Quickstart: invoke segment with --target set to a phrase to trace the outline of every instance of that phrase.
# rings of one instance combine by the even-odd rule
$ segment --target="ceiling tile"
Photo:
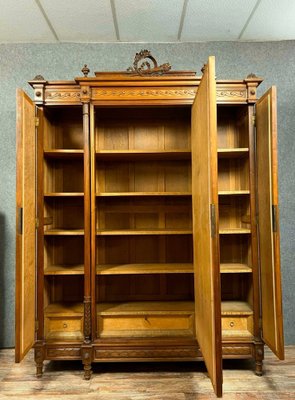
[[[118,22],[119,32],[121,41],[140,42],[162,42],[177,41],[177,38],[182,11],[183,5],[183,0],[116,0],[115,5]]]
[[[241,39],[246,40],[291,40],[295,39],[295,0],[262,0],[257,8],[246,29]]]
[[[60,41],[69,42],[95,42],[116,41],[116,37],[111,8],[109,0],[41,0],[41,3]]]
[[[0,0],[0,42],[55,42],[56,40],[47,23],[39,8],[34,0]]]
[[[183,29],[181,37],[181,41],[210,41],[237,40],[256,3],[256,0],[189,0],[186,12]]]

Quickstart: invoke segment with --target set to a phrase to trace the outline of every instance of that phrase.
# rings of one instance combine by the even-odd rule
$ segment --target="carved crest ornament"
[[[171,70],[171,66],[168,62],[158,66],[156,59],[152,56],[150,50],[142,50],[138,53],[136,53],[133,64],[133,66],[128,68],[127,71],[132,74],[138,74],[142,76],[149,75],[162,75],[166,73]]]

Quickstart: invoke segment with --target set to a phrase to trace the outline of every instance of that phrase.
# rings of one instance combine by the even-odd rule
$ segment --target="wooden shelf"
[[[221,312],[222,316],[229,315],[250,315],[254,314],[252,309],[248,303],[243,301],[222,301],[221,304]]]
[[[142,302],[135,302],[113,303],[103,303],[97,304],[96,308],[98,314],[103,315],[128,315],[132,314],[137,315],[144,315],[148,312],[152,312],[154,314],[163,314],[167,315],[167,313],[171,312],[175,313],[186,314],[194,312],[194,302],[186,301],[177,301],[179,302],[171,301],[162,302],[154,301],[144,301]]]
[[[97,198],[98,197],[138,197],[143,196],[141,197],[148,196],[192,196],[191,192],[102,192],[100,193],[96,193]]]
[[[129,235],[185,235],[192,234],[192,230],[190,229],[149,229],[151,230],[143,229],[125,229],[123,230],[99,230],[95,233],[100,236],[109,236],[118,235],[122,236]]]
[[[218,154],[219,158],[231,158],[246,157],[249,153],[249,148],[245,147],[246,148],[219,148],[218,150]]]
[[[45,231],[44,230],[44,235],[48,236],[52,235],[54,236],[58,235],[65,236],[83,236],[84,234],[84,230],[82,229],[72,229],[68,230],[62,229],[49,229]]]
[[[84,309],[83,303],[71,302],[63,303],[52,303],[47,306],[44,311],[45,315],[47,316],[52,314],[56,315],[57,314],[60,316],[66,316],[74,314],[79,314],[83,315]]]
[[[219,231],[219,234],[249,234],[251,233],[251,229],[245,228],[228,228],[224,229],[220,229]]]
[[[84,267],[83,263],[78,265],[55,265],[47,266],[44,270],[44,274],[47,275],[84,275]]]
[[[123,160],[168,160],[172,160],[191,159],[191,150],[99,150],[95,152],[98,159],[105,160],[114,160],[118,159]]]
[[[248,264],[236,263],[220,263],[220,272],[223,273],[250,273],[252,272],[252,268],[247,265]]]
[[[250,194],[250,190],[225,190],[221,191],[218,191],[218,195],[222,196],[225,195],[248,195]]]
[[[84,150],[82,149],[52,149],[50,150],[44,150],[44,157],[49,158],[71,158],[82,157],[84,154]]]
[[[82,192],[49,192],[44,194],[44,197],[83,197],[84,195],[84,193]]]
[[[121,265],[115,264],[97,265],[96,270],[96,275],[115,275],[138,274],[152,274],[175,273],[193,273],[193,264],[187,263],[146,263],[142,264],[123,264]]]

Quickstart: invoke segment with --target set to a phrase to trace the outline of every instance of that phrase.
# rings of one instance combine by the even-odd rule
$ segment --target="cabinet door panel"
[[[219,259],[218,216],[217,161],[217,130],[216,105],[215,58],[210,57],[208,63],[205,67],[204,72],[192,109],[192,183],[194,255],[195,289],[195,310],[196,334],[205,362],[210,377],[217,395],[222,396],[221,332],[221,305]]]
[[[272,86],[257,103],[256,108],[256,115],[257,121],[256,125],[257,135],[257,172],[259,228],[260,263],[261,285],[262,311],[262,337],[264,341],[280,359],[284,358],[283,322],[282,315],[282,301],[280,267],[279,228],[278,201],[278,181],[277,176],[278,172],[277,159],[277,128],[276,105],[276,88]]]
[[[16,324],[15,322],[16,335],[15,358],[16,362],[20,362],[29,350],[34,345],[35,325],[35,232],[36,207],[35,202],[35,108],[33,101],[21,90],[17,90],[17,132],[16,139],[17,153],[16,208],[16,274]]]

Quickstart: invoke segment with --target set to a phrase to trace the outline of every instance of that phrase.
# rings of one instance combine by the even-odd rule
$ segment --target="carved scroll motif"
[[[171,69],[171,65],[169,63],[165,63],[159,66],[158,65],[156,59],[152,56],[150,51],[148,50],[142,50],[138,53],[136,53],[133,64],[133,66],[128,68],[126,72],[138,74],[142,76],[147,75],[162,75],[166,73]],[[152,62],[152,67],[151,65]]]

